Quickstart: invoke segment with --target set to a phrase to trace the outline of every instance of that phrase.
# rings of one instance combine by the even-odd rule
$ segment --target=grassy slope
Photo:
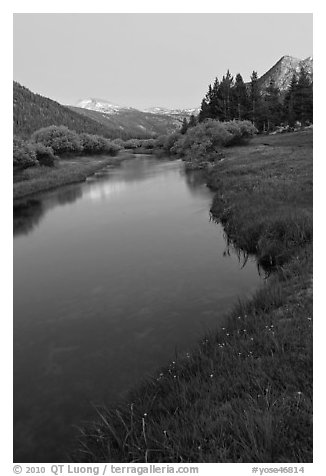
[[[232,235],[232,239],[250,252],[254,244],[259,253],[262,240],[268,252],[268,262],[282,263],[252,300],[238,305],[229,317],[226,327],[215,331],[205,337],[187,354],[159,371],[153,379],[144,383],[116,408],[99,410],[98,419],[84,428],[79,447],[73,458],[78,461],[150,462],[312,462],[312,247],[310,242],[312,205],[312,133],[288,135],[255,139],[251,145],[229,149],[226,158],[210,176],[210,184],[218,190],[212,209],[215,214],[223,216],[223,222]],[[293,230],[297,219],[297,231]]]
[[[287,261],[297,247],[312,241],[312,143],[313,137],[312,130],[272,136],[257,137],[247,147],[234,147],[227,150],[226,158],[214,168],[209,177],[209,185],[217,191],[211,211],[223,224],[230,240],[244,251],[258,255],[259,261],[265,265],[281,265]]]
[[[14,176],[13,195],[14,200],[39,192],[48,190],[67,184],[83,181],[98,170],[108,165],[114,165],[118,163],[123,159],[123,155],[116,157],[103,156],[83,157],[76,157],[68,159],[60,159],[54,168],[40,167],[30,168],[23,171],[18,175]]]

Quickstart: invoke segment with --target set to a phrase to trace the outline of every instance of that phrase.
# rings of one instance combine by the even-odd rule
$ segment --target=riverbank
[[[217,220],[221,220],[230,236],[231,244],[237,244],[246,253],[256,252],[261,263],[274,267],[274,272],[251,300],[237,305],[229,316],[224,327],[208,334],[185,355],[180,356],[135,390],[118,407],[99,410],[98,419],[84,428],[74,459],[81,462],[258,462],[312,462],[312,191],[312,132],[299,133],[255,138],[250,145],[228,149],[224,160],[218,163],[209,176],[209,185],[217,191],[211,210]]]
[[[104,167],[110,166],[114,167],[127,158],[130,158],[130,154],[120,153],[116,157],[108,156],[81,156],[70,158],[60,159],[54,167],[31,167],[20,172],[19,176],[14,175],[13,194],[13,199],[16,200],[39,192],[43,192],[52,189],[65,185],[84,181],[88,177]]]

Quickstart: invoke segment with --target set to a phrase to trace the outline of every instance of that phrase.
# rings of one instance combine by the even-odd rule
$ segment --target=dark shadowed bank
[[[231,245],[235,245],[245,253],[256,253],[259,263],[274,269],[265,284],[250,301],[239,303],[230,315],[225,326],[203,337],[187,354],[180,356],[130,393],[129,398],[113,408],[99,408],[97,418],[82,429],[79,445],[72,457],[75,461],[86,462],[312,462],[312,130],[297,133],[255,138],[250,145],[228,149],[224,159],[215,164],[208,177],[209,185],[217,191],[211,210],[215,218],[223,223]]]

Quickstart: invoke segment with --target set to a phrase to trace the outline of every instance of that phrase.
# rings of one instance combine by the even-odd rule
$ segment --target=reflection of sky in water
[[[75,433],[71,425],[79,425],[82,420],[95,417],[91,403],[110,402],[125,395],[127,390],[179,352],[189,348],[205,330],[219,324],[225,312],[238,298],[249,295],[260,282],[254,263],[249,262],[242,271],[235,256],[223,257],[226,246],[222,228],[209,221],[209,209],[213,194],[206,187],[199,173],[184,174],[181,162],[157,161],[153,159],[135,159],[124,163],[120,167],[97,174],[85,182],[44,194],[17,208],[15,215],[17,233],[14,242],[14,371],[15,393],[15,461],[34,462],[65,461],[64,448],[69,451]]]
[[[84,194],[94,201],[97,201],[115,196],[127,190],[127,184],[122,181],[120,182],[109,182],[102,184],[95,188],[92,187]]]

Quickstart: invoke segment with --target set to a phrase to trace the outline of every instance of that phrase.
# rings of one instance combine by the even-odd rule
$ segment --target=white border
[[[325,427],[325,372],[323,372],[325,324],[326,315],[322,298],[324,290],[325,274],[324,230],[325,214],[324,207],[325,199],[321,192],[325,186],[325,146],[323,142],[325,118],[324,95],[319,94],[326,77],[324,74],[325,14],[320,2],[310,1],[277,1],[263,3],[256,1],[234,1],[224,4],[211,1],[191,2],[173,0],[157,1],[109,1],[76,2],[59,0],[55,2],[25,1],[6,2],[1,7],[0,27],[2,51],[1,64],[1,136],[5,143],[2,152],[2,161],[3,177],[1,189],[1,210],[2,214],[1,247],[3,260],[0,285],[2,300],[1,325],[2,348],[1,369],[3,378],[1,407],[2,411],[2,456],[0,467],[4,469],[3,474],[12,474],[12,314],[12,180],[11,154],[12,142],[12,13],[111,13],[125,12],[132,13],[292,13],[314,13],[314,95],[315,99],[314,144],[315,171],[314,176],[314,220],[315,226],[314,255],[316,256],[314,274],[315,319],[314,348],[314,387],[315,393],[314,406],[315,410],[314,459],[314,465],[305,464],[305,474],[321,475],[325,472],[323,438]],[[200,474],[236,474],[243,475],[250,474],[254,464],[210,464],[200,465]],[[256,464],[261,467],[275,467],[280,465]]]

